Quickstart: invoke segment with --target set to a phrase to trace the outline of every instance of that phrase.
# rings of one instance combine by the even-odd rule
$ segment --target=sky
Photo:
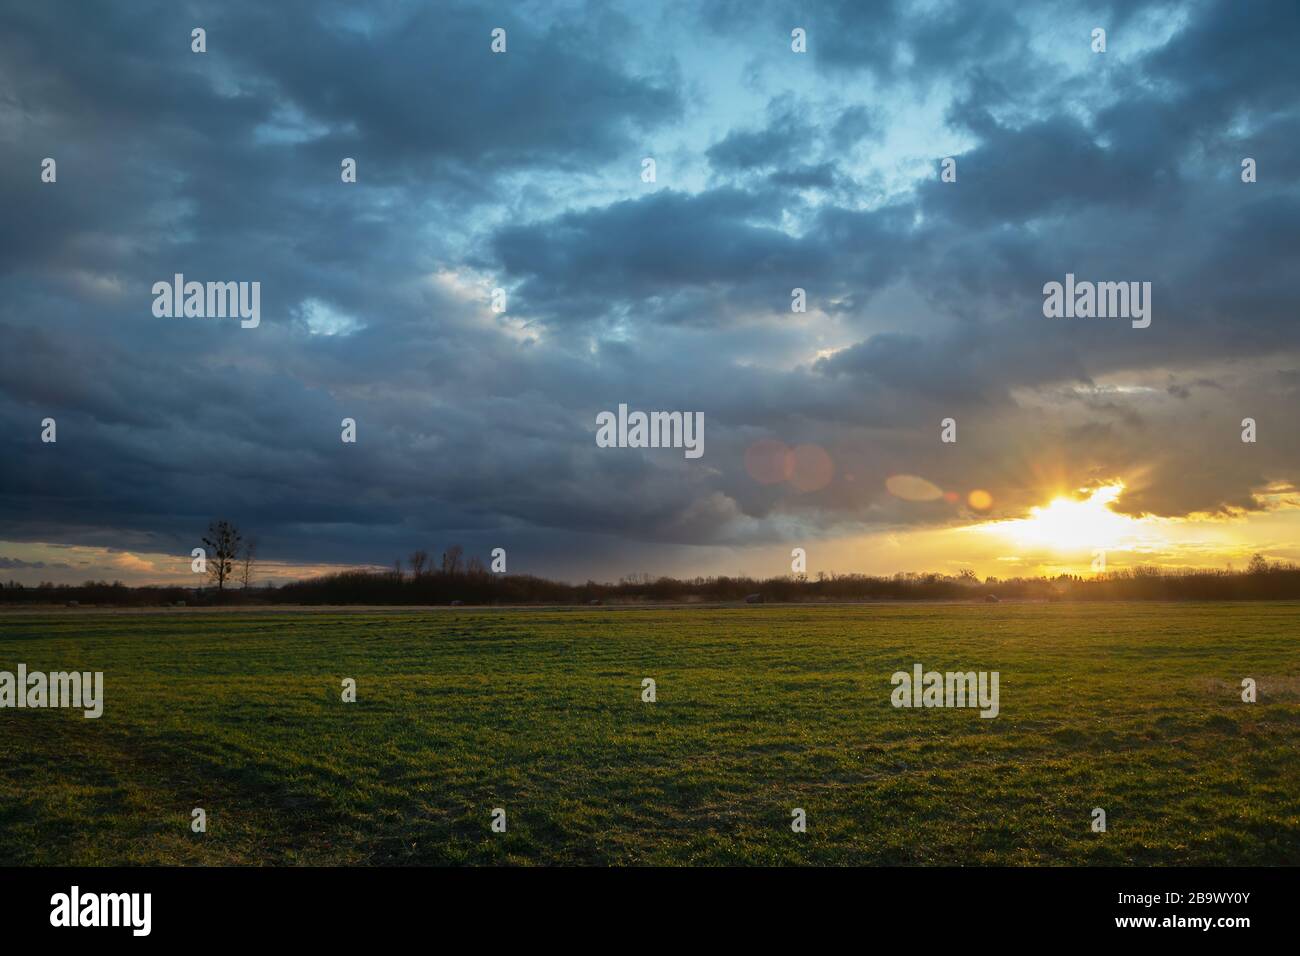
[[[1300,9],[1295,3],[745,2],[168,2],[28,3],[0,7],[0,580],[193,582],[189,556],[213,518],[229,518],[259,544],[258,580],[283,581],[345,566],[387,566],[416,549],[507,550],[509,571],[576,581],[638,575],[786,574],[799,547],[811,573],[975,572],[1000,577],[1124,567],[1241,567],[1256,551],[1273,560],[1300,560],[1300,336],[1296,329],[1300,242],[1300,102],[1295,65]],[[260,282],[260,324],[245,329],[237,317],[156,316],[154,285],[181,273],[188,282]],[[619,408],[703,415],[703,452],[599,445],[598,416]],[[1150,322],[1044,315],[1045,283],[1150,282]]]

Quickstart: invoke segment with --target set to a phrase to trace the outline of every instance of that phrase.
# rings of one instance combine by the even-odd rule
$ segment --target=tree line
[[[207,573],[215,588],[139,587],[93,582],[78,586],[44,584],[34,588],[11,583],[0,588],[0,601],[11,603],[62,603],[144,605],[185,603],[193,605],[239,604],[506,605],[547,605],[736,602],[942,601],[1005,600],[1073,601],[1192,600],[1300,600],[1300,567],[1289,563],[1271,563],[1257,554],[1244,571],[1218,570],[1175,571],[1140,567],[1084,576],[979,578],[969,569],[956,574],[902,573],[891,576],[828,573],[764,578],[723,576],[683,579],[634,574],[614,583],[566,583],[530,575],[493,573],[482,560],[454,544],[435,557],[420,549],[386,570],[348,570],[272,587],[254,587],[243,570],[246,555],[253,555],[237,528],[215,521],[204,539],[213,549]],[[225,586],[236,579],[245,583],[240,589]]]

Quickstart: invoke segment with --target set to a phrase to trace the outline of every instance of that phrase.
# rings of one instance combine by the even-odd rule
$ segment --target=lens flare
[[[943,496],[942,490],[931,482],[918,476],[912,475],[893,475],[886,480],[886,488],[892,495],[906,501],[921,502],[935,500]]]
[[[834,467],[831,457],[820,445],[798,445],[791,454],[793,461],[792,472],[789,479],[791,484],[800,491],[805,492],[820,490],[830,484],[834,473]]]
[[[794,460],[788,447],[782,442],[772,439],[763,439],[753,444],[746,450],[744,458],[746,470],[753,479],[761,484],[773,484],[791,479],[794,468]]]

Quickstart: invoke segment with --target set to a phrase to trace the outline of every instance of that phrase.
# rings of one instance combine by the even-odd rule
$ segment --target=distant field
[[[0,864],[437,864],[488,863],[647,864],[1300,864],[1300,603],[1215,604],[781,606],[726,608],[325,612],[105,614],[77,611],[0,616],[0,670],[103,670],[106,704],[98,721],[70,711],[0,709]],[[905,710],[890,706],[890,675],[920,662],[928,669],[999,671],[1001,715],[989,721],[972,710]],[[1243,676],[1259,681],[1259,703],[1240,701]],[[489,832],[490,810],[507,808],[507,833]],[[208,833],[189,832],[193,807],[208,811]],[[808,811],[808,833],[790,832],[792,807]],[[1106,809],[1109,832],[1090,832],[1092,807]],[[356,678],[358,702],[342,704],[340,681]],[[645,676],[657,680],[657,703],[640,701]]]

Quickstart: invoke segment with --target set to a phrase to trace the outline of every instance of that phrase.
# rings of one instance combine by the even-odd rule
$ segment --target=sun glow
[[[1136,539],[1148,539],[1151,531],[1142,520],[1115,513],[1110,507],[1120,496],[1124,489],[1122,482],[1093,489],[1087,498],[1079,499],[1058,497],[1045,506],[1031,508],[1027,518],[990,522],[975,526],[976,530],[1002,536],[1020,546],[1066,552],[1122,548]]]

